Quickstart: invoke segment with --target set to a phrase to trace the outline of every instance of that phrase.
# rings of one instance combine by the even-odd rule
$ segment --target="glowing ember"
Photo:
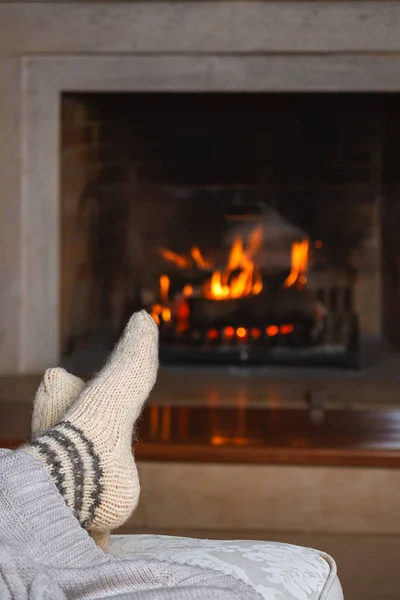
[[[233,337],[235,333],[235,329],[233,327],[229,326],[224,329],[224,336],[229,339]]]
[[[284,324],[280,326],[280,333],[284,335],[290,334],[290,333],[294,331],[294,325],[290,324]]]
[[[236,333],[237,337],[241,338],[245,338],[247,335],[247,330],[244,328],[243,327],[239,327],[236,331]]]
[[[279,331],[279,328],[275,325],[271,325],[266,328],[266,332],[269,337],[272,337],[278,335]]]
[[[190,311],[188,303],[186,300],[182,300],[179,304],[177,310],[177,316],[178,320],[183,321],[188,319],[190,315]]]
[[[300,242],[293,242],[291,250],[291,271],[283,285],[285,288],[289,288],[297,282],[303,285],[308,281],[305,275],[308,269],[309,240],[303,240]]]
[[[214,329],[210,329],[212,330],[208,330],[206,335],[208,339],[213,340],[214,340],[218,339],[219,335],[218,331]]]
[[[176,327],[176,331],[181,334],[189,330],[189,326],[188,322],[179,322]]]

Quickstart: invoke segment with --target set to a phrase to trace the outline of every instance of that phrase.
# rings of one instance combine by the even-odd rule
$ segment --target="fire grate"
[[[327,295],[330,303],[322,301],[323,289],[314,294],[294,289],[282,290],[245,298],[215,301],[206,298],[196,297],[180,300],[174,312],[175,317],[160,323],[160,345],[161,359],[166,362],[188,363],[306,365],[334,365],[349,368],[358,368],[360,363],[358,318],[351,308],[349,289],[336,287]]]

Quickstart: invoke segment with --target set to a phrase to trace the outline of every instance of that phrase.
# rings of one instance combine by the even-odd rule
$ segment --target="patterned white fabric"
[[[337,578],[335,561],[329,556],[316,550],[282,543],[232,540],[228,541],[209,540],[153,535],[122,535],[112,536],[109,547],[111,553],[124,558],[138,557],[145,558],[156,558],[184,565],[198,566],[222,572],[236,577],[255,589],[264,600],[343,600],[340,584]]]

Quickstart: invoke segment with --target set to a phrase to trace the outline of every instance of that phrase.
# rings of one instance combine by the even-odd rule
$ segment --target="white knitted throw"
[[[252,588],[231,576],[199,567],[187,566],[164,561],[143,559],[125,560],[104,553],[80,526],[54,485],[48,472],[41,463],[27,453],[0,449],[0,600],[92,600],[110,598],[128,600],[255,600],[260,597]]]

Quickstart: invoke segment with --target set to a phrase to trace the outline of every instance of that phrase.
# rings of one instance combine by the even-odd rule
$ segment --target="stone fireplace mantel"
[[[62,91],[364,91],[400,91],[400,1],[338,2],[268,2],[114,3],[6,3],[0,4],[0,292],[0,374],[28,373],[38,371],[57,363],[59,356],[59,100]]]

